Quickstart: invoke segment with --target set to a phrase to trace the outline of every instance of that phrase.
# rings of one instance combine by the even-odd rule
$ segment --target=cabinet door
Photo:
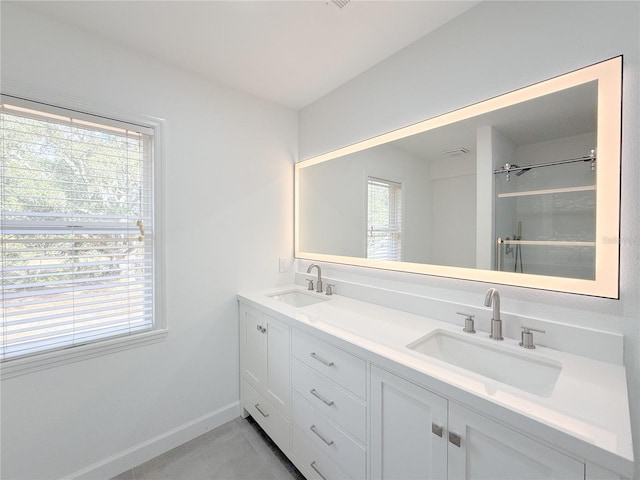
[[[275,406],[288,416],[289,412],[290,398],[290,325],[263,314],[264,327],[266,328],[266,346],[265,357],[263,361],[266,367],[265,394],[268,399],[272,401]]]
[[[448,452],[449,463],[448,468],[449,480],[465,479],[518,480],[543,479],[568,479],[583,480],[585,473],[583,464],[519,433],[458,405],[449,403],[449,434],[459,436],[459,447],[455,438],[449,443]]]
[[[447,400],[388,372],[371,366],[371,468],[372,478],[392,480],[409,479],[445,479],[447,475],[447,443],[446,438]]]
[[[241,315],[241,346],[242,372],[243,376],[259,390],[265,391],[267,375],[266,377],[267,368],[265,360],[266,344],[266,326],[262,319],[262,313],[256,310],[241,305],[240,313]]]

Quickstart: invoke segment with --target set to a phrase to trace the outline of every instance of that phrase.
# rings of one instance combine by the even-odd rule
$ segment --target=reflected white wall
[[[378,147],[353,154],[342,158],[313,165],[300,171],[299,179],[300,183],[300,250],[306,252],[317,252],[365,258],[367,254],[367,186],[368,176],[396,182],[402,184],[403,206],[403,233],[402,256],[404,261],[419,261],[428,255],[428,246],[429,218],[429,196],[424,187],[428,182],[428,163],[392,145],[383,145]]]

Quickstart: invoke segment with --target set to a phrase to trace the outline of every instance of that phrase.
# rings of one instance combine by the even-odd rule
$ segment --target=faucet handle
[[[326,287],[326,295],[333,295],[333,289],[335,286],[335,284],[327,284]]]
[[[308,279],[306,280],[308,283],[308,290],[314,290],[313,279]]]
[[[543,330],[533,328],[524,326],[521,326],[522,330],[521,337],[522,341],[518,344],[522,347],[528,349],[535,349],[536,347],[533,341],[533,332],[545,333],[545,331]]]
[[[464,332],[472,334],[476,333],[476,331],[474,327],[474,319],[475,315],[470,314],[462,312],[455,312],[459,315],[465,316],[465,326],[463,329]]]

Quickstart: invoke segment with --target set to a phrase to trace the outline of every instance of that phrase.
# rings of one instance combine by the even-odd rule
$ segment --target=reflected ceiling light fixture
[[[336,6],[340,9],[344,8],[346,5],[350,3],[350,0],[331,0],[330,2],[328,1],[327,0],[326,5],[329,5],[330,3]]]
[[[455,156],[468,154],[470,150],[464,147],[456,147],[454,148],[448,149],[441,152],[442,157],[443,156]]]

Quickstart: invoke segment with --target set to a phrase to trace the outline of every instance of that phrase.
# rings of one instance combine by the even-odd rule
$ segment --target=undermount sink
[[[441,330],[437,330],[407,345],[409,349],[519,389],[541,396],[548,397],[553,391],[562,367],[559,363],[517,354],[507,350],[499,345],[494,346],[484,343],[480,340]]]
[[[296,290],[290,290],[292,291],[280,292],[276,294],[269,295],[269,297],[295,307],[302,307],[314,304],[328,300],[329,299],[315,295],[306,293]]]

